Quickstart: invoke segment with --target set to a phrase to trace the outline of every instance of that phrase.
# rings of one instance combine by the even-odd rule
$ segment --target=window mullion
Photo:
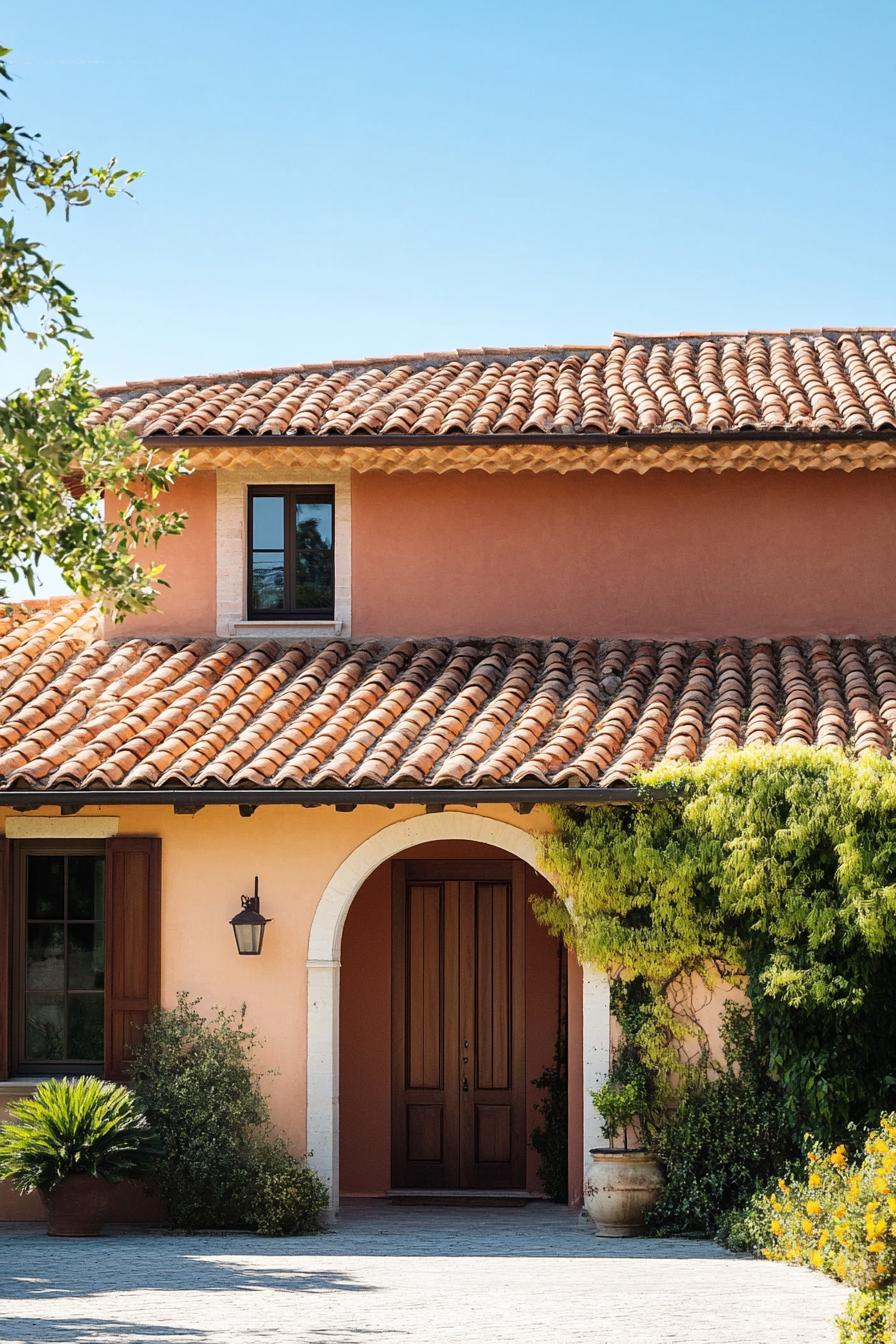
[[[297,608],[295,587],[296,549],[296,508],[297,490],[285,490],[284,495],[284,595],[285,611],[291,614],[295,613]]]

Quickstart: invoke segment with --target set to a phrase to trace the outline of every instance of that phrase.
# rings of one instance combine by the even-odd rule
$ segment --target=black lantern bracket
[[[259,883],[257,875],[254,880],[254,894],[251,896],[241,895],[241,911],[230,920],[239,955],[259,955],[262,949],[265,927],[271,920],[261,915],[258,889]]]

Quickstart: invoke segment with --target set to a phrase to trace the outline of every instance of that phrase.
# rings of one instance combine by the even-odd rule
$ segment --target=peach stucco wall
[[[247,1023],[260,1036],[259,1069],[275,1071],[265,1082],[274,1121],[283,1128],[295,1152],[306,1147],[306,965],[309,931],[319,900],[335,870],[363,841],[389,825],[420,814],[421,808],[361,807],[347,814],[328,807],[309,809],[290,806],[261,806],[251,818],[241,818],[236,807],[208,807],[194,815],[175,815],[169,807],[88,808],[78,815],[119,816],[119,834],[154,835],[162,838],[162,1001],[170,1007],[181,989],[202,998],[206,1006],[238,1009],[245,1002]],[[249,892],[255,875],[259,875],[262,912],[275,920],[267,933],[263,954],[257,958],[238,958],[228,920],[238,910],[240,893]],[[492,816],[528,831],[544,829],[547,820],[537,812],[523,818],[507,807],[478,808],[479,815]],[[0,1190],[0,1217],[22,1217],[21,1204]],[[58,815],[55,809],[43,809],[29,816]]]
[[[385,863],[368,878],[354,900],[343,932],[340,1010],[340,1166],[342,1194],[381,1195],[390,1187],[391,965],[391,864]],[[531,1082],[551,1061],[555,1042],[557,981],[556,943],[527,911],[525,935],[526,961],[526,1041],[527,1135],[538,1120],[534,1107],[541,1093]],[[405,851],[404,857],[422,859],[501,859],[501,851],[469,842],[449,841],[418,846]],[[529,1142],[527,1149],[527,1189],[539,1191],[538,1156]],[[527,869],[527,894],[543,894],[548,886],[539,874]]]
[[[251,818],[241,818],[236,807],[207,807],[193,816],[175,815],[169,807],[86,808],[79,816],[118,816],[119,834],[154,835],[162,838],[162,1000],[170,1007],[181,989],[202,998],[206,1007],[246,1008],[247,1024],[260,1035],[259,1068],[263,1073],[274,1119],[298,1153],[306,1148],[306,965],[309,931],[320,899],[335,871],[362,843],[391,825],[422,815],[418,807],[360,807],[348,814],[326,807],[261,806]],[[382,1189],[389,1099],[388,1030],[388,883],[378,876],[357,895],[357,913],[350,910],[343,948],[343,1189]],[[527,976],[534,995],[527,1014],[530,1036],[526,1073],[530,1080],[550,1059],[554,1036],[555,968],[552,940],[531,919],[527,927]],[[582,1010],[581,975],[573,959],[569,964],[570,1152],[571,1197],[580,1195],[582,1170]],[[262,911],[273,920],[260,958],[238,958],[228,922],[258,873]],[[543,831],[548,823],[543,811],[520,817],[507,806],[458,808],[448,811],[495,818],[530,834]],[[42,1216],[36,1199],[26,1205],[0,1186],[0,1219]],[[701,1000],[696,1006],[709,1025],[717,1019],[718,1004]],[[368,1181],[362,1164],[370,1159],[378,1179]],[[534,1184],[535,1156],[530,1154],[529,1178]],[[29,816],[58,815],[55,809],[43,809]],[[530,1129],[535,1092],[529,1087]],[[0,1083],[0,1108],[8,1091]],[[529,886],[533,891],[540,881],[533,873]]]
[[[669,473],[654,471],[642,476],[609,474],[357,474],[353,487],[353,633],[356,637],[409,634],[549,636],[555,634],[627,637],[773,636],[896,632],[890,579],[896,567],[896,472],[817,472]]]
[[[216,622],[216,473],[205,471],[178,479],[168,493],[160,496],[159,507],[166,511],[184,511],[189,517],[181,535],[162,540],[156,550],[140,557],[145,562],[164,563],[163,577],[170,587],[162,587],[153,611],[129,618],[118,626],[107,622],[107,635],[114,637],[131,634],[202,636],[214,635]]]

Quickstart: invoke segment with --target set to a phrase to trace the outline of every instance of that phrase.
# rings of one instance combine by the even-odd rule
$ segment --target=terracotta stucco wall
[[[352,904],[343,934],[340,1007],[340,1166],[342,1194],[381,1195],[389,1188],[391,1157],[390,1118],[391,1036],[391,865],[383,864],[365,883]],[[526,961],[526,1047],[527,1135],[538,1121],[535,1103],[542,1094],[531,1082],[552,1060],[555,1039],[557,980],[556,942],[536,921],[528,908],[525,933]],[[501,859],[503,853],[488,846],[449,841],[410,848],[403,857],[410,859]],[[527,1149],[527,1189],[539,1191],[538,1156],[529,1142]],[[527,894],[543,893],[548,885],[538,874],[527,868]]]
[[[141,557],[145,563],[157,562],[165,564],[163,576],[170,586],[162,589],[153,611],[129,618],[119,626],[107,621],[106,636],[119,637],[126,634],[204,636],[214,635],[216,620],[216,473],[205,471],[179,479],[168,493],[160,497],[160,508],[166,511],[185,511],[189,517],[184,530],[179,536],[164,539],[155,551]]]
[[[356,637],[402,634],[549,636],[555,634],[631,637],[767,636],[896,633],[890,578],[896,568],[896,472],[819,472],[667,473],[656,471],[645,474],[413,475],[357,474],[353,489],[353,632]]]

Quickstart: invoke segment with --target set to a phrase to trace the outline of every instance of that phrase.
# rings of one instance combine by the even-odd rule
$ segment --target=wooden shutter
[[[4,838],[0,838],[0,1079],[6,1079],[9,1075],[11,1039],[11,1001],[10,972],[12,937],[12,913],[10,859],[10,843]]]
[[[105,1067],[105,1077],[119,1080],[126,1076],[129,1053],[139,1038],[142,1027],[159,1003],[161,934],[160,843],[159,838],[124,836],[107,840],[106,890]]]

